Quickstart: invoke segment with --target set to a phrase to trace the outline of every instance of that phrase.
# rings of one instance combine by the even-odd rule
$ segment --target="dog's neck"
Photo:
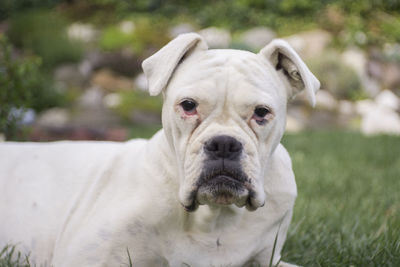
[[[176,197],[174,206],[176,211],[170,214],[174,214],[171,220],[175,223],[178,222],[178,227],[182,227],[187,231],[196,230],[194,231],[209,232],[218,231],[218,229],[229,229],[229,226],[236,226],[241,221],[242,215],[248,211],[244,208],[239,208],[233,205],[225,206],[216,206],[202,205],[194,212],[186,212],[179,202],[178,197]],[[150,153],[153,155],[159,155],[162,160],[160,163],[160,169],[156,171],[162,172],[164,177],[167,177],[169,185],[173,184],[175,195],[178,196],[179,184],[178,164],[170,147],[168,144],[167,139],[163,130],[160,130],[153,138],[155,142],[151,142],[154,145],[152,149],[156,149],[158,153]]]
[[[225,230],[230,229],[230,226],[235,227],[240,223],[244,212],[248,212],[243,208],[239,208],[233,205],[229,206],[217,206],[201,205],[196,211],[188,213],[184,211],[182,214],[183,215],[184,225],[185,230],[189,231],[191,230],[205,232],[214,232],[223,229]]]

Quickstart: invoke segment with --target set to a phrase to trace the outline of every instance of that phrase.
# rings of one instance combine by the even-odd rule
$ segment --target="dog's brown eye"
[[[194,114],[196,111],[197,103],[193,100],[188,100],[190,99],[186,100],[185,100],[180,103],[181,106],[185,112],[185,113]]]
[[[266,124],[266,123],[269,119],[271,112],[268,108],[264,107],[256,107],[254,111],[254,114],[252,118],[255,120],[258,125],[262,125]]]
[[[254,113],[257,117],[262,118],[263,118],[269,113],[270,113],[269,109],[268,109],[264,107],[257,107],[254,111]]]

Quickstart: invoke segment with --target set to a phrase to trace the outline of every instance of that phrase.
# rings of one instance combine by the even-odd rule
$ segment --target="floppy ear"
[[[173,73],[176,68],[186,55],[190,53],[194,50],[207,50],[207,45],[201,36],[195,33],[189,33],[187,34],[182,34],[168,43],[167,45],[162,48],[155,54],[143,61],[142,66],[143,70],[148,82],[149,91],[150,95],[155,96],[159,94],[167,85]]]
[[[260,54],[268,59],[273,66],[277,71],[282,70],[290,85],[288,94],[289,98],[293,97],[304,88],[306,93],[307,98],[313,107],[315,104],[315,94],[320,87],[320,83],[317,79],[311,72],[299,56],[294,50],[286,41],[279,39],[275,39],[260,51]]]

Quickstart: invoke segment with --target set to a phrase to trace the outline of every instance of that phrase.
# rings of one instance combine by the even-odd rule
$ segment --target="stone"
[[[134,110],[130,115],[130,120],[136,124],[145,125],[149,125],[160,124],[161,122],[161,117],[159,113],[154,113],[146,111],[138,110]]]
[[[135,28],[135,25],[133,21],[125,20],[126,21],[122,21],[119,25],[119,27],[120,31],[126,34],[130,34],[134,32]]]
[[[209,27],[211,28],[206,28],[201,30],[198,32],[205,40],[210,48],[228,48],[232,40],[230,32],[224,29],[213,27]]]
[[[389,62],[384,65],[383,79],[382,82],[384,87],[390,89],[398,89],[400,86],[400,64],[395,62]]]
[[[72,23],[67,29],[67,33],[68,37],[72,40],[77,40],[82,42],[86,42],[86,43],[95,41],[98,37],[100,33],[96,30],[94,26],[90,24],[78,23]]]
[[[88,73],[82,73],[79,67],[79,65],[73,64],[63,64],[55,69],[54,74],[54,79],[57,83],[61,84],[62,87],[75,87],[79,88],[84,87],[88,80]]]
[[[40,113],[37,119],[35,124],[40,127],[47,128],[61,128],[66,126],[70,121],[70,117],[69,113],[66,109],[57,107],[53,108],[51,108]]]
[[[357,112],[361,115],[361,132],[367,135],[385,134],[400,135],[400,117],[397,111],[399,104],[399,99],[391,91],[385,90],[378,95],[374,100],[364,100],[356,102],[356,108]]]
[[[290,115],[288,115],[286,119],[286,132],[291,133],[296,133],[301,131],[305,129],[305,125],[303,123],[292,116]]]
[[[141,60],[134,54],[128,49],[112,52],[105,52],[93,51],[87,54],[85,58],[87,66],[91,65],[90,69],[94,71],[101,69],[109,69],[117,73],[128,77],[132,77],[141,72],[142,72],[141,65]]]
[[[367,113],[362,117],[361,128],[361,132],[367,135],[386,134],[396,135],[400,135],[400,118],[399,114],[394,111],[384,107],[377,105],[375,109]]]
[[[264,47],[276,37],[276,33],[270,29],[266,27],[257,27],[246,31],[242,33],[239,39],[239,42],[250,48],[255,51],[257,51],[263,48]]]
[[[113,126],[120,125],[120,119],[104,105],[104,92],[98,87],[94,86],[85,90],[85,91],[80,97],[77,101],[76,106],[74,110],[74,115],[71,119],[71,124],[75,127],[86,127],[96,129],[102,129]]]
[[[344,63],[349,66],[353,68],[360,77],[366,73],[366,70],[367,60],[365,52],[358,48],[353,47],[351,48],[346,50],[341,54],[341,58]]]
[[[337,109],[338,103],[338,102],[334,96],[332,94],[325,90],[319,90],[316,95],[316,107],[320,109],[324,109],[333,111]]]
[[[341,55],[341,59],[345,64],[353,69],[356,73],[361,83],[363,89],[367,94],[368,96],[372,97],[376,96],[379,92],[380,86],[376,79],[372,78],[374,77],[368,74],[368,64],[367,56],[365,52],[358,48],[353,47],[344,51]]]
[[[121,104],[122,100],[120,95],[116,93],[109,93],[111,94],[107,94],[103,99],[103,104],[108,108],[115,108],[119,106]]]
[[[146,76],[145,77],[144,73],[140,73],[134,80],[134,82],[135,88],[144,91],[148,91],[148,82]]]
[[[94,86],[99,87],[107,91],[114,92],[112,91],[124,90],[133,89],[133,81],[129,78],[119,75],[107,69],[103,69],[94,73],[94,74],[91,80],[91,84]]]
[[[377,105],[376,104],[373,100],[369,99],[364,99],[366,100],[361,100],[356,102],[355,104],[356,112],[361,116],[366,114],[372,110],[374,110],[375,109]]]
[[[194,26],[188,23],[183,23],[172,27],[169,30],[169,35],[170,39],[173,39],[177,37],[178,35],[186,33],[194,32],[195,31]]]
[[[304,32],[286,37],[284,38],[300,55],[303,59],[307,59],[311,58],[316,57],[322,53],[332,40],[332,35],[328,32],[321,30],[314,30],[312,31]]]
[[[392,110],[396,111],[399,109],[400,105],[400,100],[392,91],[388,90],[384,90],[378,94],[375,99],[376,104],[382,107],[385,107]]]
[[[354,104],[350,101],[346,100],[340,100],[338,104],[338,111],[340,114],[349,116],[355,114],[355,108]]]

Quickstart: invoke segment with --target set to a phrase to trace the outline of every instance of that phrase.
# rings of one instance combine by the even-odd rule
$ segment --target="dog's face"
[[[264,182],[269,157],[278,144],[284,132],[287,101],[297,87],[305,87],[304,75],[293,61],[299,60],[297,56],[291,58],[268,46],[259,54],[236,50],[207,50],[201,38],[194,33],[178,37],[143,64],[144,69],[149,81],[150,93],[156,94],[164,89],[164,100],[162,119],[165,133],[177,160],[180,179],[179,199],[186,210],[193,211],[201,204],[216,205],[228,205],[232,204],[254,210],[263,205],[265,201]],[[319,87],[319,83],[306,68],[303,73],[314,79],[315,87]],[[310,89],[312,102],[315,88]],[[277,47],[281,44],[288,45],[279,40]]]

